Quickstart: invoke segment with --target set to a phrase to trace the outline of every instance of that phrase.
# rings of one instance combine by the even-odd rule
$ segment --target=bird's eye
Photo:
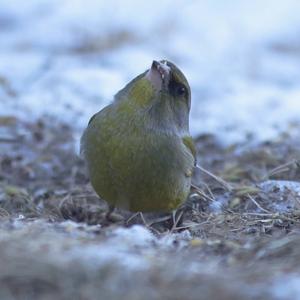
[[[187,94],[187,90],[186,87],[185,87],[181,85],[177,87],[177,91],[176,91],[179,96],[185,96]]]

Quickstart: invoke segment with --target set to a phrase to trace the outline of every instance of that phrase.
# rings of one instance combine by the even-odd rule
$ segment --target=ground
[[[0,0],[0,295],[0,299],[197,299],[300,299],[299,255],[300,251],[299,227],[300,223],[300,127],[299,122],[300,104],[300,25],[298,0],[203,1],[71,0]],[[177,64],[188,78],[192,92],[192,106],[189,127],[196,144],[199,168],[195,169],[191,193],[185,204],[173,215],[133,214],[117,210],[109,222],[105,217],[107,206],[92,190],[79,151],[79,139],[90,117],[111,101],[115,93],[136,76],[150,67],[153,60],[167,59]]]
[[[200,166],[217,176],[214,178],[200,170],[195,170],[194,187],[186,204],[177,214],[182,219],[174,226],[172,219],[150,225],[161,216],[145,215],[146,223],[138,216],[128,221],[129,214],[121,211],[113,221],[105,220],[106,205],[92,190],[85,172],[84,163],[75,151],[74,138],[70,127],[45,117],[35,122],[24,122],[12,117],[1,117],[0,122],[1,137],[0,158],[0,205],[1,211],[0,234],[0,254],[2,265],[0,275],[1,299],[57,298],[62,299],[93,299],[100,295],[104,299],[199,299],[293,299],[294,293],[298,293],[298,279],[300,244],[299,232],[300,228],[299,189],[300,170],[296,158],[300,156],[299,138],[295,139],[286,134],[275,141],[260,143],[248,142],[225,146],[212,135],[202,135],[195,139]]]

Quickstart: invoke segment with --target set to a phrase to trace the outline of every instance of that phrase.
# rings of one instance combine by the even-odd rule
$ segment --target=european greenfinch
[[[191,101],[191,91],[187,80],[183,73],[171,62],[163,60],[161,61],[153,61],[151,68],[138,76],[129,83],[115,95],[113,102],[94,115],[90,120],[81,140],[81,150],[86,161],[91,183],[96,193],[112,207],[117,207],[136,212],[169,212],[175,209],[185,201],[190,191],[191,179],[195,162],[195,148],[189,132],[189,116]]]

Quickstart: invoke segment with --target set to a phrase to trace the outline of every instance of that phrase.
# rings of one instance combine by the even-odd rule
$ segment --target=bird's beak
[[[146,75],[146,78],[150,81],[157,91],[159,91],[164,87],[162,86],[167,86],[168,83],[170,78],[170,67],[168,66],[166,61],[161,61],[159,62],[154,60],[149,70]]]

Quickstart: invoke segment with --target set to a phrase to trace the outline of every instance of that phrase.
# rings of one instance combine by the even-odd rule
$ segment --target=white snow
[[[14,231],[9,231],[0,227],[0,241],[3,243],[12,240],[18,241],[21,237],[35,233],[39,238],[35,240],[30,238],[23,246],[34,255],[45,255],[42,253],[46,244],[48,251],[47,256],[50,261],[67,265],[75,261],[78,261],[92,269],[96,269],[106,265],[114,265],[122,268],[125,272],[130,271],[147,270],[152,266],[160,263],[161,259],[166,259],[166,255],[170,250],[177,249],[177,250],[187,246],[192,238],[187,230],[176,234],[166,234],[163,236],[156,236],[143,226],[139,225],[135,225],[129,228],[125,228],[117,227],[108,231],[103,231],[99,225],[90,226],[82,223],[76,223],[72,221],[67,221],[55,224],[48,223],[42,220],[38,220],[31,222],[25,222],[21,218],[14,220],[9,226]]]
[[[59,117],[81,131],[92,114],[111,101],[112,97],[123,85],[150,66],[153,59],[169,59],[179,65],[186,74],[192,86],[193,98],[191,117],[191,130],[194,135],[203,132],[217,133],[225,141],[234,141],[244,138],[246,133],[250,133],[261,139],[273,137],[281,130],[289,128],[289,124],[299,120],[300,110],[300,61],[299,56],[300,2],[295,0],[277,1],[184,1],[154,1],[149,2],[133,0],[122,1],[70,0],[43,0],[39,1],[1,0],[0,16],[0,78],[5,78],[18,96],[8,95],[0,83],[1,115],[17,113],[21,117],[37,117],[44,113]]]
[[[300,291],[300,278],[299,274],[290,274],[285,276],[281,276],[275,280],[271,286],[270,291],[272,292],[274,299],[278,299],[293,300],[299,299]]]

